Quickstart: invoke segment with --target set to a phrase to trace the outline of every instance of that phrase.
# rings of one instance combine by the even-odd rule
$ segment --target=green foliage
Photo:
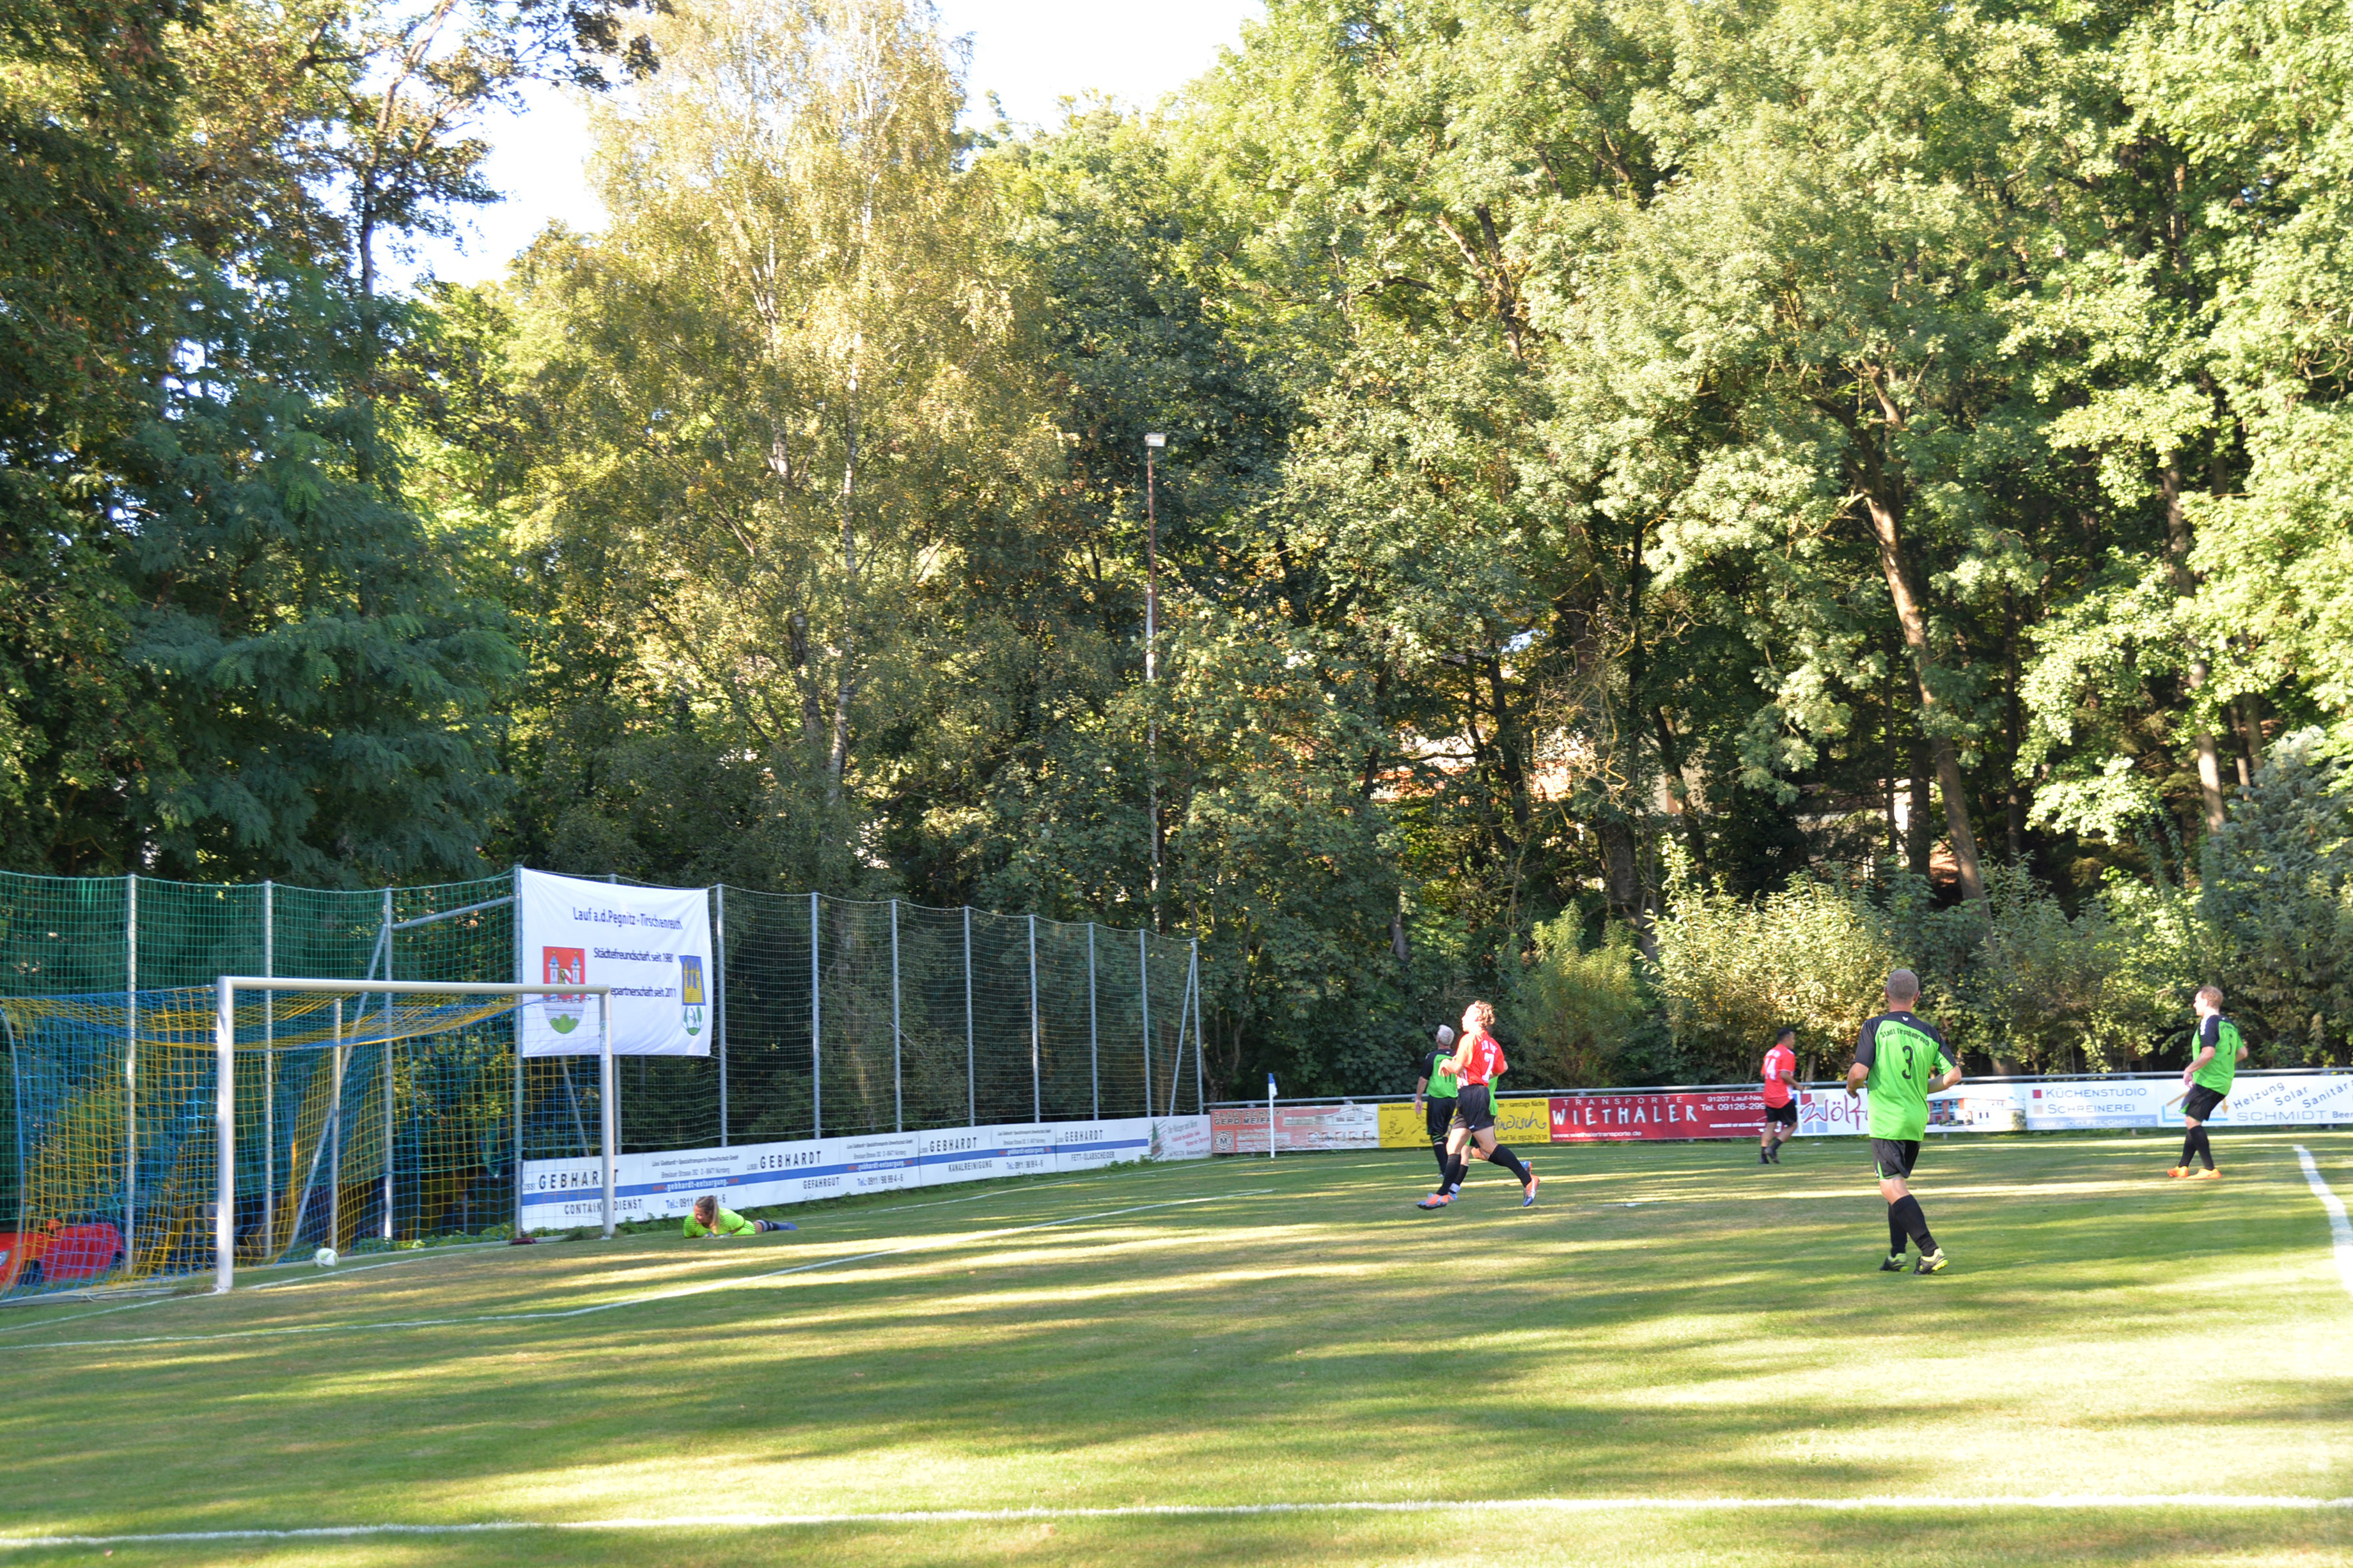
[[[2178,1049],[2189,985],[2220,976],[2277,1059],[2327,1059],[2352,1030],[2340,757],[2353,732],[2353,440],[2346,18],[2311,0],[2097,11],[1798,0],[1753,5],[1279,0],[1183,101],[1147,116],[1090,101],[1048,130],[964,132],[956,52],[914,0],[459,5],[4,0],[0,127],[0,854],[26,867],[349,879],[445,875],[488,855],[581,871],[976,901],[1187,930],[1202,939],[1216,1071],[1335,1090],[1393,1088],[1409,1043],[1482,994],[1565,1077],[1747,1077],[1766,1030],[1791,1021],[1823,1071],[1902,962],[1972,1059],[2037,1067],[2135,1066]],[[607,89],[593,119],[607,231],[543,234],[501,285],[380,299],[375,252],[481,199],[480,116],[537,75]],[[1146,679],[1147,548],[1159,612]]]
[[[1879,997],[1888,972],[1905,963],[1890,917],[1873,904],[1862,888],[1806,878],[1777,892],[1746,901],[1684,879],[1674,885],[1670,916],[1660,923],[1657,966],[1666,1017],[1693,1081],[1738,1081],[1755,1077],[1758,1061],[1780,1027],[1795,1027],[1800,1078],[1831,1077],[1842,1070],[1863,1020],[1883,1005]]]
[[[1645,1053],[1650,1001],[1638,979],[1639,954],[1630,930],[1620,923],[1609,924],[1598,947],[1581,946],[1584,921],[1572,912],[1535,927],[1535,956],[1519,977],[1498,1022],[1515,1039],[1514,1068],[1527,1083],[1549,1087],[1580,1087],[1656,1082],[1663,1078],[1655,1052]]]
[[[2227,826],[2206,844],[2198,902],[2198,914],[2212,931],[2216,974],[2233,1010],[2275,1038],[2265,1057],[2282,1063],[2344,1063],[2353,1028],[2353,786],[2318,733],[2304,732],[2283,740],[2246,799],[2233,810]]]

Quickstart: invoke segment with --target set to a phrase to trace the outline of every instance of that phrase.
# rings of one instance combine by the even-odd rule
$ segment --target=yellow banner
[[[1428,1141],[1424,1116],[1410,1100],[1401,1103],[1385,1103],[1379,1106],[1379,1147],[1386,1149],[1428,1148]]]
[[[1499,1142],[1508,1144],[1518,1142],[1548,1143],[1550,1139],[1549,1099],[1506,1099],[1497,1102],[1495,1133]],[[1382,1104],[1379,1109],[1379,1144],[1384,1149],[1427,1148],[1428,1137],[1423,1114],[1409,1101]]]

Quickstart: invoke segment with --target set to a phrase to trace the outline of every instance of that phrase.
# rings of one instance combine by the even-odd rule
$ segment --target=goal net
[[[604,1042],[604,988],[225,977],[214,986],[90,995],[0,998],[9,1058],[0,1143],[0,1291],[47,1290],[211,1272],[226,1289],[236,1268],[306,1258],[322,1246],[350,1253],[505,1227],[514,1212],[515,1028],[529,1010],[596,1051]],[[598,1121],[605,1092],[583,1095]]]

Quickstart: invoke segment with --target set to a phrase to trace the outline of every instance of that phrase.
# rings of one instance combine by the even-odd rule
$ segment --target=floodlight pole
[[[1156,750],[1157,736],[1156,658],[1157,605],[1156,549],[1156,482],[1155,453],[1166,447],[1166,433],[1153,432],[1145,436],[1147,475],[1147,583],[1145,643],[1145,679],[1147,687],[1147,738],[1149,887],[1155,929],[1158,924],[1162,848],[1160,819],[1158,816]]]

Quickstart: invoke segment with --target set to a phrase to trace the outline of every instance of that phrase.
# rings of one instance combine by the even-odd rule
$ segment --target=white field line
[[[1417,1514],[1461,1512],[1566,1514],[1909,1510],[2058,1511],[2107,1509],[2182,1509],[2305,1512],[2353,1510],[2353,1498],[2202,1494],[2139,1495],[2064,1494],[2045,1496],[1789,1498],[1547,1498],[1512,1500],[1295,1502],[885,1511],[862,1513],[745,1514],[561,1521],[508,1521],[448,1524],[358,1524],[276,1529],[261,1528],[105,1535],[0,1536],[0,1551],[55,1546],[93,1546],[518,1533],[529,1531],[681,1531],[1142,1519],[1170,1520],[1348,1514]]]
[[[628,1307],[678,1300],[741,1287],[779,1278],[916,1252],[947,1251],[962,1246],[1100,1219],[1265,1194],[1272,1189],[1256,1189],[1088,1213],[1030,1225],[965,1233],[944,1238],[933,1237],[898,1247],[820,1260],[754,1274],[635,1295],[574,1308],[452,1316],[445,1318],[288,1326],[201,1334],[139,1336],[0,1346],[0,1352],[218,1342],[370,1331],[399,1330],[487,1323],[568,1320]]]
[[[2349,1221],[2346,1205],[2327,1184],[2309,1151],[2300,1144],[2294,1147],[2308,1184],[2328,1215],[2335,1257],[2341,1280],[2348,1294],[2353,1294],[2353,1221]]]
[[[37,1320],[0,1327],[0,1333],[16,1332],[24,1330],[48,1327],[66,1322],[160,1305],[180,1298],[170,1296],[160,1296],[154,1299],[43,1320]]]
[[[512,1242],[497,1242],[465,1244],[422,1249],[402,1257],[345,1268],[339,1265],[314,1277],[297,1276],[241,1288],[253,1292],[326,1286],[359,1274],[481,1250],[511,1247]],[[298,1263],[271,1267],[294,1268],[301,1266]]]

